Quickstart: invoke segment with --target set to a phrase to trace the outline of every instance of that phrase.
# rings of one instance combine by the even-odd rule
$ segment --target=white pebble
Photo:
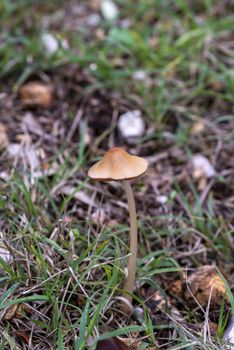
[[[115,21],[113,20],[117,19],[119,11],[117,6],[113,1],[109,0],[102,0],[101,5],[101,11],[103,18],[109,21]]]
[[[136,138],[142,136],[145,130],[145,127],[143,119],[139,110],[134,110],[123,114],[119,118],[118,124],[118,128],[122,136],[127,139],[132,138]]]
[[[68,44],[66,40],[58,38],[52,34],[47,32],[42,34],[42,42],[45,48],[47,54],[51,55],[57,52],[61,46],[64,49],[68,49]]]
[[[144,81],[146,79],[146,75],[145,71],[141,70],[137,70],[139,71],[135,71],[133,74],[133,79],[135,80]]]
[[[157,196],[156,201],[157,199],[157,202],[161,204],[165,204],[168,200],[168,197],[164,195],[159,195],[161,196]]]
[[[223,340],[225,341],[229,341],[229,342],[234,344],[234,317],[232,316],[227,328],[226,329],[224,332],[223,336]],[[225,347],[225,349],[234,350],[234,346],[227,346],[229,347]]]
[[[204,176],[208,178],[214,177],[213,176],[217,173],[216,172],[213,166],[207,158],[201,154],[197,154],[192,157],[192,163],[194,170],[194,177],[197,178]]]

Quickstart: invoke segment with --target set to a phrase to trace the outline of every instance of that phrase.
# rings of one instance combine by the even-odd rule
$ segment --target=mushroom
[[[129,180],[137,178],[146,172],[148,167],[148,163],[145,159],[131,155],[122,149],[117,147],[114,147],[109,150],[100,161],[95,164],[89,169],[88,174],[89,177],[94,180],[105,181],[121,181],[126,193],[128,203],[130,220],[130,255],[128,263],[128,271],[127,276],[124,282],[123,288],[126,293],[126,298],[131,306],[132,303],[132,298],[129,294],[133,293],[136,270],[137,252],[138,239],[137,234],[137,220],[135,203],[132,188]],[[127,304],[122,305],[122,310],[129,314],[131,310]]]

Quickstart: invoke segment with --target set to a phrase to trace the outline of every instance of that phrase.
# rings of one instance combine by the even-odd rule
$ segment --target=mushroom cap
[[[131,155],[122,149],[117,147],[114,147],[109,150],[100,161],[95,164],[89,169],[88,174],[89,177],[94,180],[107,181],[118,181],[132,179],[136,178],[140,176],[145,173],[148,167],[148,162],[144,159],[140,157]]]

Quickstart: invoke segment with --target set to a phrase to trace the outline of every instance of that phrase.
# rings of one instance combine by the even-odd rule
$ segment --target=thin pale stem
[[[130,250],[131,256],[129,257],[128,266],[128,274],[124,282],[124,284],[123,289],[128,292],[133,293],[136,272],[137,252],[138,245],[137,228],[137,221],[135,201],[134,198],[132,188],[128,180],[127,180],[123,182],[123,186],[125,190],[127,198],[129,210],[130,222]],[[130,312],[130,310],[126,303],[125,305],[122,306],[122,310],[128,313]],[[126,294],[125,296],[131,305],[132,303],[132,299],[130,295]]]

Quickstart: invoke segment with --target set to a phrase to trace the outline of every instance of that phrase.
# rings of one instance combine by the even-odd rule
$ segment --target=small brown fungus
[[[114,147],[107,152],[102,159],[91,167],[88,172],[88,176],[93,180],[106,181],[122,181],[122,183],[126,193],[128,203],[130,219],[130,252],[131,254],[128,263],[128,271],[126,279],[125,279],[123,288],[126,293],[126,298],[128,303],[122,305],[122,311],[129,313],[131,312],[132,297],[130,295],[133,291],[136,271],[137,251],[138,242],[137,231],[137,220],[135,202],[131,185],[129,180],[137,178],[146,172],[149,163],[144,159],[140,157],[131,155],[122,149],[117,147]]]

